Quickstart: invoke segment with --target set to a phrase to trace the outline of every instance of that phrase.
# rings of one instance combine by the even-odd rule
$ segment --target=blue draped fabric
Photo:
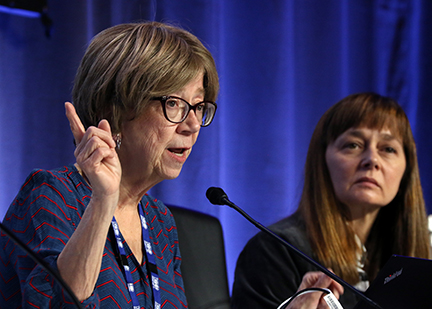
[[[373,91],[396,98],[407,112],[417,141],[421,178],[428,207],[432,212],[432,162],[429,158],[431,147],[429,136],[432,126],[432,88],[429,84],[432,76],[432,37],[432,2],[417,0],[274,0],[270,1],[258,0],[157,0],[149,1],[127,0],[80,0],[76,1],[49,1],[48,12],[54,24],[51,37],[47,39],[40,19],[0,12],[0,214],[1,218],[32,167],[53,168],[74,162],[72,137],[62,103],[69,100],[74,74],[88,42],[95,33],[114,24],[142,20],[170,21],[189,30],[202,39],[214,55],[220,75],[221,88],[217,118],[210,127],[202,129],[197,144],[178,179],[163,182],[152,189],[152,194],[165,202],[213,214],[221,219],[225,236],[229,278],[232,283],[236,258],[247,240],[258,231],[232,209],[210,205],[204,195],[209,186],[222,186],[231,199],[264,225],[268,225],[292,213],[295,209],[301,192],[303,167],[310,137],[319,117],[334,103],[348,94],[364,91]]]

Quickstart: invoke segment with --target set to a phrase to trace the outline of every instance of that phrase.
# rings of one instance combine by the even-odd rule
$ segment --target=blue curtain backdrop
[[[74,1],[48,1],[48,15],[53,21],[53,30],[50,39],[46,35],[40,19],[0,12],[0,211],[1,218],[29,172],[34,168],[53,168],[74,162],[72,138],[64,111],[64,102],[69,100],[74,74],[88,41],[100,30],[119,23],[141,20],[169,21],[188,29],[202,39],[214,55],[220,75],[221,88],[217,118],[211,126],[202,130],[196,146],[178,179],[164,182],[152,189],[152,194],[167,203],[187,207],[220,217],[225,237],[229,279],[232,284],[236,259],[247,240],[258,231],[231,208],[212,206],[205,197],[206,189],[211,186],[223,187],[231,199],[264,225],[268,225],[292,213],[296,208],[302,185],[303,167],[310,137],[319,118],[331,105],[348,94],[363,91],[373,91],[396,98],[408,113],[417,142],[422,181],[428,208],[432,211],[432,163],[429,158],[432,148],[430,140],[432,107],[432,56],[432,2],[425,0],[270,0],[141,0],[78,0]]]

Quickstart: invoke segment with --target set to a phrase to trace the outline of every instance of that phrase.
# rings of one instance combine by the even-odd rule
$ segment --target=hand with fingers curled
[[[323,273],[318,271],[312,271],[306,273],[303,277],[300,285],[297,292],[301,291],[308,288],[320,288],[329,289],[334,295],[337,299],[344,293],[344,288],[338,283]],[[324,309],[329,308],[323,297],[324,296],[322,292],[315,292],[304,294],[297,296],[285,309]]]
[[[76,147],[74,154],[76,158],[76,162],[91,185],[92,189],[92,198],[97,199],[110,199],[114,202],[110,204],[116,207],[119,195],[119,189],[122,171],[121,166],[116,150],[116,145],[113,139],[110,126],[107,120],[101,120],[97,127],[91,125],[86,131],[80,120],[71,102],[65,102],[66,115],[70,124],[71,130],[75,140]]]

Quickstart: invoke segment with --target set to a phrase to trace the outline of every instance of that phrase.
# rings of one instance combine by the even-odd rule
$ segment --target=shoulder
[[[145,195],[144,195],[141,201],[142,204],[147,213],[153,213],[154,215],[166,217],[170,217],[172,216],[170,210],[165,205],[163,202],[147,194]]]
[[[174,220],[172,215],[170,211],[163,202],[147,194],[142,197],[141,202],[145,212],[148,219],[156,224],[160,224],[165,226],[168,230],[175,226]]]
[[[63,192],[69,192],[78,185],[80,184],[78,177],[79,174],[73,165],[68,166],[64,166],[60,168],[52,170],[36,169],[33,170],[26,179],[20,190],[21,195],[27,193],[29,193],[35,190]]]
[[[305,226],[301,217],[301,216],[296,213],[277,222],[273,224],[268,227],[270,230],[295,247],[310,254],[311,250],[306,231]],[[246,247],[264,248],[267,247],[282,247],[277,239],[273,237],[262,231],[261,231],[250,239]]]
[[[271,230],[286,240],[297,243],[301,243],[307,240],[307,234],[305,224],[300,214],[295,213],[290,216],[279,221],[269,227]]]
[[[27,216],[33,218],[35,214],[42,212],[51,214],[58,213],[67,217],[69,211],[82,213],[85,207],[86,197],[90,198],[91,192],[90,188],[84,188],[83,180],[73,165],[71,165],[52,170],[35,169],[29,174],[17,195],[8,210],[5,219],[11,219],[11,217],[22,217]]]

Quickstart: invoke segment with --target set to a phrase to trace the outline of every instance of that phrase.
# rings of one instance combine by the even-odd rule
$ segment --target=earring
[[[119,151],[121,144],[121,135],[122,134],[118,133],[114,136],[113,135],[113,140],[114,140],[116,144],[116,147]]]

